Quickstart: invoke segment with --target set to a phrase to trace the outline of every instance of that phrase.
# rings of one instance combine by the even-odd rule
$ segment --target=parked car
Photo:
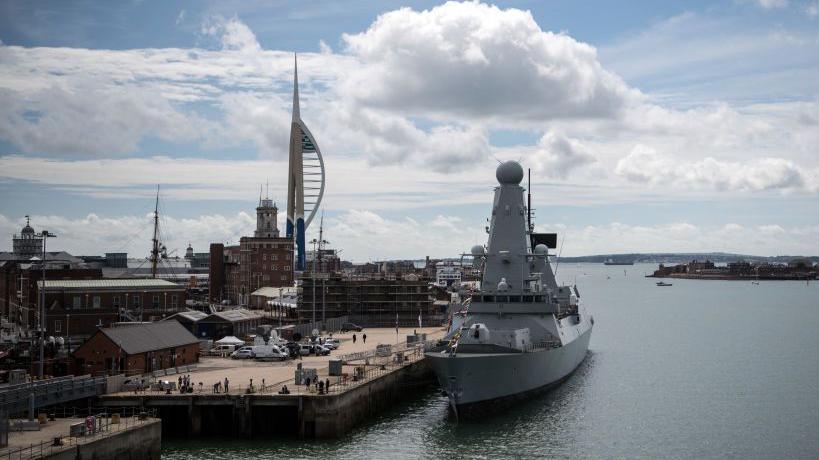
[[[300,352],[303,356],[310,355],[315,355],[324,356],[330,354],[330,349],[323,347],[322,345],[305,343],[300,345]]]
[[[326,338],[321,340],[320,344],[323,346],[332,350],[338,349],[340,346],[340,340],[336,338]]]
[[[326,347],[318,344],[313,346],[316,354],[321,356],[325,356],[330,354],[331,353],[331,349]]]
[[[343,332],[354,331],[359,332],[364,331],[362,327],[350,322],[345,322],[347,323],[342,323],[341,330]]]
[[[251,347],[245,347],[241,349],[233,352],[229,355],[233,359],[251,359],[254,357],[254,353]]]

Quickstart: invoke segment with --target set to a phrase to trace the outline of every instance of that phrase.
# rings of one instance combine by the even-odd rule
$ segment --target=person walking
[[[357,338],[357,337],[355,333],[354,333],[352,337],[353,342],[355,345]]]
[[[225,393],[227,394],[229,391],[229,381],[227,377],[225,377],[224,382]]]
[[[362,339],[363,339],[363,343],[366,344],[366,340],[367,336],[366,334],[367,333],[363,334]]]

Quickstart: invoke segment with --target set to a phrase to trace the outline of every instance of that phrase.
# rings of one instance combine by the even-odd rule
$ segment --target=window
[[[114,308],[118,309],[120,306],[120,296],[113,296],[113,300],[112,303]]]
[[[92,301],[93,303],[93,308],[95,309],[99,309],[101,306],[101,297],[99,296],[94,296]]]
[[[132,304],[134,307],[140,307],[141,303],[141,297],[137,295],[136,295],[133,297]]]
[[[178,305],[178,296],[176,295],[172,295],[171,300],[171,304],[172,308],[176,309]]]
[[[499,302],[508,302],[508,296],[500,296],[500,295],[496,297],[498,303]]]
[[[160,296],[157,294],[155,294],[154,296],[153,294],[152,305],[154,309],[158,309],[160,306]]]
[[[73,308],[81,308],[82,306],[82,297],[80,296],[74,296],[73,299]]]
[[[540,303],[544,302],[545,301],[545,297],[543,296],[535,296],[535,302]]]
[[[490,295],[486,295],[485,297],[484,295],[484,302],[490,303],[495,301],[494,296]]]
[[[523,302],[530,303],[533,301],[533,296],[524,296],[523,298]]]
[[[510,296],[509,301],[509,302],[516,303],[520,303],[520,296]]]
[[[282,275],[281,278],[282,281],[286,281],[287,280],[287,276],[286,275]]]
[[[267,255],[266,253],[262,255],[262,258],[265,262],[267,259]]]
[[[54,332],[56,333],[60,333],[61,331],[61,320],[55,320],[54,323]]]
[[[271,260],[273,261],[277,261],[278,259],[278,258],[277,254],[271,254]]]
[[[277,270],[277,266],[276,265],[272,265],[271,267],[271,271],[275,271]]]

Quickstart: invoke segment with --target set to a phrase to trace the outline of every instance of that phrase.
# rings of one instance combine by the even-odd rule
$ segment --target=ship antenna
[[[533,231],[531,217],[531,168],[527,168],[528,176],[527,199],[527,223],[528,229],[530,233]]]
[[[565,234],[564,234],[561,239],[561,243],[557,256],[557,258],[555,266],[554,276],[558,275],[557,274],[558,268],[559,268],[560,258],[562,254],[563,245],[565,241]]]

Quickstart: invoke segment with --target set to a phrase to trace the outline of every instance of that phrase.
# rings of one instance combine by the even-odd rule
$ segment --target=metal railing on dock
[[[17,460],[37,458],[43,458],[78,445],[90,443],[101,438],[151,422],[156,417],[157,413],[155,409],[127,409],[112,411],[107,408],[88,408],[84,410],[73,409],[71,418],[76,418],[77,425],[83,424],[82,434],[71,432],[64,436],[55,437],[44,441],[26,446],[11,447],[0,449],[0,460]],[[59,414],[59,411],[49,411],[50,414]],[[62,414],[67,415],[68,411]]]

